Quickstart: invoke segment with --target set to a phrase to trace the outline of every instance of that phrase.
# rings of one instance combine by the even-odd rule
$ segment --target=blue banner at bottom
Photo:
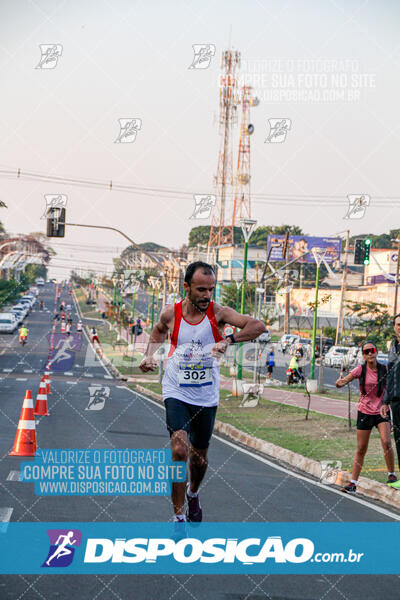
[[[0,574],[240,574],[396,574],[400,572],[398,560],[398,541],[400,533],[400,523],[353,523],[258,523],[148,523],[116,522],[26,523],[10,523],[0,531],[1,552]]]

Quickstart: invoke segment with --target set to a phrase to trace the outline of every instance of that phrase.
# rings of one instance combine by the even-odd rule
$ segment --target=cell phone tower
[[[254,127],[250,122],[250,107],[259,105],[259,99],[254,97],[252,88],[249,86],[243,86],[241,96],[242,113],[241,118],[239,146],[238,151],[237,168],[235,182],[235,192],[232,217],[232,229],[240,224],[241,219],[251,218],[250,179],[251,181],[250,168],[250,137],[254,131]]]
[[[217,173],[215,177],[216,193],[216,205],[212,217],[208,247],[209,254],[212,247],[217,247],[223,244],[234,244],[234,232],[231,218],[227,218],[227,199],[233,199],[233,185],[234,181],[233,174],[232,130],[237,121],[237,108],[239,100],[237,89],[237,76],[240,66],[240,52],[232,50],[227,50],[222,53],[221,66],[219,108],[219,131],[221,138],[220,148],[218,159]]]

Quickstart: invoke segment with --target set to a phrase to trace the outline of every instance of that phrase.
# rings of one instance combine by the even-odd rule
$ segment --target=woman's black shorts
[[[389,412],[387,418],[381,418],[380,414],[376,414],[372,415],[363,413],[360,411],[358,411],[357,416],[357,430],[372,430],[374,426],[378,426],[381,422],[390,422],[390,414]]]

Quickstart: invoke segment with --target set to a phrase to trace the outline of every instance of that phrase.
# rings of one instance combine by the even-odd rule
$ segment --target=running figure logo
[[[80,546],[82,538],[82,534],[80,530],[76,529],[54,529],[50,530],[46,530],[50,541],[50,548],[46,559],[41,566],[44,567],[66,567],[71,564],[74,556],[75,548]]]
[[[214,195],[196,194],[193,196],[195,203],[195,207],[190,219],[206,219],[210,217],[212,210],[216,203],[216,196]]]
[[[104,407],[106,399],[108,399],[110,395],[110,388],[99,384],[97,385],[89,386],[88,390],[89,392],[89,401],[87,406],[85,410],[102,410]]]
[[[59,57],[62,55],[63,47],[61,44],[40,44],[39,46],[41,53],[41,57],[38,65],[34,68],[39,69],[53,69],[57,66]]]
[[[44,194],[46,205],[44,213],[40,219],[47,219],[50,215],[48,210],[53,209],[59,208],[58,209],[66,208],[67,204],[67,195],[63,194]]]
[[[118,119],[120,127],[120,131],[114,143],[133,143],[136,139],[137,133],[142,127],[142,120],[138,118],[122,118]]]
[[[215,55],[216,50],[216,46],[213,44],[194,44],[192,46],[194,53],[193,61],[189,67],[189,69],[207,69],[210,65],[212,57]]]
[[[356,195],[352,194],[347,196],[349,203],[348,209],[346,215],[342,218],[347,219],[360,219],[364,217],[367,208],[370,204],[370,196],[365,194],[361,195]]]
[[[320,461],[321,469],[320,482],[326,484],[335,484],[340,470],[342,469],[342,462],[337,460],[324,460]]]
[[[285,142],[288,131],[291,130],[291,119],[286,118],[276,119],[278,118],[268,119],[268,121],[270,130],[268,135],[266,139],[265,138],[265,143],[280,143]]]

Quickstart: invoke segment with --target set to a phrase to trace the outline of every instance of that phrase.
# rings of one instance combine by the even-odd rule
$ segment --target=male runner
[[[207,452],[213,429],[219,397],[219,361],[229,344],[253,340],[266,330],[263,323],[246,315],[241,315],[231,308],[218,305],[211,300],[215,286],[215,275],[211,265],[198,261],[187,266],[184,282],[186,297],[181,302],[166,306],[161,312],[160,317],[151,334],[145,356],[140,365],[141,370],[145,372],[156,369],[157,363],[153,356],[155,352],[171,332],[171,343],[167,365],[162,384],[167,426],[171,438],[172,460],[186,462],[190,457],[190,483],[178,482],[172,484],[172,499],[174,510],[174,521],[181,522],[186,520],[198,522],[202,520],[202,511],[198,496],[199,487],[207,469]],[[227,323],[241,330],[224,339],[219,331]],[[188,505],[186,517],[184,513],[185,488]]]
[[[393,329],[396,336],[391,345],[388,356],[388,374],[386,384],[386,388],[384,396],[382,400],[381,417],[386,418],[391,406],[392,413],[393,430],[398,460],[400,469],[400,312],[393,317]],[[400,490],[400,481],[398,481],[389,485]]]

